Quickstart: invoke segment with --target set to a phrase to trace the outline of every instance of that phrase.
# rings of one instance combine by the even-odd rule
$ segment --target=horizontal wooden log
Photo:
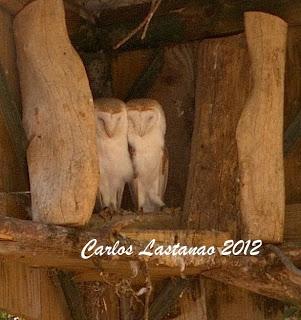
[[[43,266],[61,268],[75,272],[75,281],[103,281],[103,273],[111,273],[113,279],[132,277],[133,283],[143,283],[145,276],[143,269],[140,265],[141,261],[137,256],[109,256],[84,260],[80,258],[80,251],[87,241],[94,238],[102,245],[111,244],[119,238],[117,229],[116,239],[111,235],[116,231],[114,226],[103,227],[97,232],[57,226],[51,226],[38,223],[5,217],[0,217],[0,243],[0,254],[4,259],[22,261],[33,266]],[[297,278],[292,276],[274,253],[266,250],[259,256],[236,256],[224,257],[219,255],[198,257],[151,257],[148,261],[151,278],[158,279],[181,275],[196,275],[206,272],[206,276],[218,279],[253,291],[261,294],[282,300],[288,300],[301,304],[301,293]],[[301,266],[301,247],[282,247],[283,251],[297,266]],[[137,248],[137,241],[126,240],[127,245],[131,243]]]
[[[131,223],[125,225],[121,233],[126,234],[128,231],[128,237],[133,232],[137,232],[143,230],[147,230],[148,233],[151,229],[160,230],[175,230],[180,229],[181,221],[181,211],[171,209],[167,209],[162,213],[153,213],[145,214],[140,217],[133,213],[127,213],[126,216],[122,215],[114,215],[109,222],[113,225],[125,218]],[[301,243],[301,206],[300,202],[295,204],[286,205],[284,232],[284,243]],[[22,215],[17,218],[29,216],[30,206],[29,200],[26,195],[14,194],[8,194],[2,193],[0,196],[0,215],[8,215],[14,217],[18,217],[13,213],[16,211]],[[98,232],[107,222],[104,217],[97,215],[93,215],[92,218],[86,228],[90,232]]]
[[[245,0],[231,1],[226,0],[220,1],[210,1],[179,0],[175,1],[163,1],[159,9],[156,13],[151,22],[145,39],[141,41],[141,33],[127,42],[123,49],[130,48],[155,47],[164,43],[172,43],[185,42],[193,40],[200,40],[205,38],[239,33],[244,30],[243,15],[245,11],[260,11],[276,15],[287,21],[289,25],[296,25],[301,23],[301,3],[297,0],[288,1],[284,0],[257,0],[243,1]],[[87,26],[86,31],[81,30],[73,39],[78,47],[86,51],[103,48],[110,49],[122,39],[144,19],[149,10],[149,4],[140,4],[140,5],[121,8],[114,10],[107,10],[100,13],[96,28]]]
[[[87,0],[83,1],[79,0],[68,0],[68,2],[78,6],[82,5],[88,9],[88,10],[93,12],[96,13],[102,9],[106,8],[107,9],[115,9],[121,7],[125,7],[142,3],[149,2],[149,0],[124,0],[120,1],[112,0],[99,0],[97,4],[93,5],[88,5],[89,1]],[[16,14],[20,11],[28,4],[35,0],[0,0],[0,7],[1,7],[5,8],[8,12],[14,15]]]

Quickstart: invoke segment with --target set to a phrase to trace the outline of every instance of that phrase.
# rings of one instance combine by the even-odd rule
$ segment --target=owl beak
[[[115,126],[110,124],[105,124],[104,127],[106,133],[109,138],[112,138],[114,134]]]
[[[142,117],[140,113],[139,117],[140,116],[138,135],[141,137],[143,137],[145,135],[146,131],[146,127],[145,125]]]
[[[143,125],[141,124],[138,131],[138,135],[141,137],[143,137],[145,134],[145,129]]]

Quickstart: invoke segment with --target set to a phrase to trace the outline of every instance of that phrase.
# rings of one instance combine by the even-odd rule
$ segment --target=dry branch
[[[130,256],[107,256],[85,260],[80,258],[81,249],[88,241],[94,238],[102,245],[114,243],[119,236],[112,237],[112,231],[107,227],[102,227],[97,233],[88,230],[46,225],[34,222],[5,217],[0,217],[0,240],[0,253],[5,259],[22,261],[34,266],[43,266],[61,268],[76,272],[74,279],[78,281],[101,281],[102,277],[100,273],[109,273],[118,278],[127,278],[136,283],[143,283],[145,275],[142,271],[144,267],[139,267],[140,263],[146,263],[134,254]],[[219,255],[198,257],[194,256],[185,256],[175,259],[169,256],[161,257],[151,257],[148,261],[149,272],[152,279],[160,279],[178,275],[198,275],[203,273],[207,276],[239,286],[261,294],[282,300],[289,300],[301,304],[301,293],[300,286],[296,284],[296,279],[290,277],[286,268],[275,254],[265,250],[261,256],[236,256],[224,257]],[[282,251],[298,268],[301,263],[301,247],[283,247]],[[134,251],[146,245],[135,240],[126,239],[126,243],[134,245]],[[138,271],[137,276],[133,271],[130,261],[138,261]],[[184,263],[185,269],[180,271]],[[284,286],[288,289],[283,290]]]
[[[148,14],[140,24],[134,29],[123,39],[118,42],[113,48],[115,50],[119,48],[125,44],[127,42],[135,35],[141,30],[143,29],[143,34],[142,32],[141,40],[144,40],[147,31],[151,20],[155,13],[159,7],[161,3],[161,0],[153,0],[151,6],[150,10]]]

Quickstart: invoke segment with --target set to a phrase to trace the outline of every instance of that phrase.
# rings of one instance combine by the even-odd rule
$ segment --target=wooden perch
[[[283,114],[285,61],[287,30],[287,24],[278,17],[256,12],[247,12],[245,16],[246,35],[251,63],[251,68],[253,87],[243,110],[237,127],[236,138],[237,138],[241,195],[240,204],[243,227],[243,239],[261,239],[268,242],[281,242],[283,237],[284,212],[285,201],[283,155]]]
[[[29,4],[16,16],[14,24],[23,103],[23,122],[29,143],[27,152],[32,200],[32,215],[34,220],[47,223],[73,225],[84,225],[90,217],[94,206],[98,181],[98,169],[96,149],[96,134],[93,101],[84,67],[78,55],[72,47],[67,34],[62,0],[38,0]]]
[[[57,226],[45,225],[38,223],[0,216],[0,244],[0,253],[4,259],[22,261],[33,266],[43,266],[61,268],[75,272],[74,280],[79,281],[99,281],[103,280],[101,272],[106,272],[112,274],[112,279],[129,277],[135,283],[143,283],[144,279],[143,268],[139,268],[140,260],[135,254],[131,256],[107,256],[86,260],[80,259],[80,252],[85,243],[94,238],[102,245],[111,244],[120,236],[112,237],[112,230],[105,226],[97,232]],[[186,256],[175,259],[171,257],[150,257],[148,262],[151,278],[160,279],[178,275],[197,275],[205,272],[206,276],[214,278],[272,297],[282,300],[290,300],[301,304],[301,293],[295,277],[291,277],[288,271],[275,254],[267,250],[259,256],[236,256],[224,257],[219,255],[198,257]],[[301,258],[301,247],[283,247],[282,251],[296,266],[300,266]],[[144,243],[126,239],[127,244],[132,243],[137,250]],[[136,261],[137,267],[133,268],[133,261]],[[185,265],[185,271],[181,270],[181,266]],[[203,233],[195,231],[196,235]],[[211,241],[214,245],[214,236]],[[158,230],[158,235],[163,232]],[[284,285],[287,289],[283,290]]]

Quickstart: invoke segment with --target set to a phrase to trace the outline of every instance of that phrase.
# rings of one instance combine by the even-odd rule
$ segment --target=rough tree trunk
[[[0,9],[0,37],[1,41],[0,52],[0,62],[4,75],[5,88],[1,86],[0,103],[1,112],[0,115],[0,148],[1,157],[0,170],[0,208],[1,212],[20,219],[28,217],[23,207],[29,205],[25,195],[23,198],[9,192],[20,191],[27,191],[29,187],[26,180],[27,174],[24,167],[20,166],[16,152],[17,141],[12,141],[14,135],[10,135],[7,126],[7,121],[13,118],[5,119],[4,115],[13,111],[8,108],[13,106],[13,100],[17,105],[20,100],[19,93],[18,76],[15,59],[15,50],[12,29],[12,18],[5,12]],[[0,309],[19,316],[23,316],[27,319],[38,320],[48,320],[52,319],[63,320],[67,320],[71,318],[60,287],[55,286],[49,277],[46,269],[38,268],[33,268],[17,261],[8,261],[2,256],[0,260]],[[12,119],[17,122],[15,128],[21,128],[20,123],[17,123],[19,117]],[[23,132],[15,132],[15,136],[22,136]],[[22,152],[23,148],[19,146],[18,150]],[[4,92],[7,88],[9,92]],[[25,158],[25,153],[21,156]],[[14,110],[15,113],[20,110]]]
[[[236,143],[236,129],[247,99],[251,93],[252,87],[249,56],[244,34],[232,37],[205,41],[199,46],[199,72],[196,89],[196,117],[192,145],[192,151],[187,193],[184,208],[188,226],[195,226],[206,229],[227,230],[231,231],[234,238],[238,238],[242,235],[241,228],[240,205],[241,187],[253,186],[254,181],[244,181],[244,185],[240,186],[239,182],[242,156],[238,162],[238,151]],[[276,305],[270,313],[266,312],[273,301],[247,292],[243,290],[226,286],[214,281],[206,280],[205,285],[205,305],[206,318],[203,314],[204,310],[199,311],[199,318],[209,320],[218,320],[227,319],[227,314],[240,319],[280,319],[282,311],[282,304]],[[275,107],[275,111],[272,115],[268,114],[269,119],[257,109],[252,109],[253,115],[258,120],[268,120],[274,117],[276,124],[272,129],[277,138],[277,144],[270,145],[269,141],[265,140],[265,136],[270,137],[270,133],[256,127],[254,134],[262,139],[258,142],[264,145],[270,153],[267,162],[276,152],[281,167],[282,147],[280,137],[282,137],[282,112],[283,84],[284,64],[283,39],[280,34],[280,44],[276,42],[272,44],[280,47],[279,53],[281,61],[279,68],[278,62],[268,58],[266,62],[273,71],[277,65],[279,77],[277,84],[279,99],[273,106],[266,104],[263,108]],[[266,220],[264,226],[270,232],[264,233],[259,229],[252,237],[273,241],[278,241],[282,238],[284,213],[283,209],[284,203],[283,172],[274,170],[280,166],[271,160],[267,163],[272,166],[277,187],[277,195],[269,193],[263,193],[263,198],[255,198],[255,205],[259,205],[261,200],[266,204],[272,200],[277,202],[278,211],[270,210],[269,215],[274,215],[276,223],[272,225]],[[250,17],[278,23],[279,19],[262,14],[250,13]],[[244,230],[254,230],[255,220],[247,219],[242,222],[246,224]],[[243,206],[244,214],[256,219],[257,211],[247,211]],[[264,164],[259,168],[252,167],[251,174],[265,169]],[[247,20],[248,35],[258,29],[257,25],[251,30]],[[262,79],[254,78],[254,84],[260,86]],[[244,133],[238,132],[239,143],[244,143],[240,135]],[[249,152],[256,152],[257,145]],[[252,121],[245,123],[248,129]],[[244,313],[241,306],[242,300],[244,304]],[[281,29],[285,24],[280,20]],[[233,303],[227,303],[229,297]],[[267,30],[262,30],[263,36]],[[273,51],[273,45],[268,48]]]
[[[64,17],[63,0],[37,0],[25,7],[15,18],[14,28],[16,37],[18,63],[20,74],[23,105],[23,121],[29,143],[27,154],[32,198],[32,214],[34,220],[56,224],[81,225],[85,224],[91,216],[95,200],[98,181],[95,123],[93,109],[93,102],[88,82],[84,68],[78,56],[72,47],[68,38]]]
[[[285,204],[283,154],[283,119],[285,56],[286,50],[287,25],[284,21],[277,17],[261,13],[247,12],[245,16],[246,34],[251,64],[253,86],[239,121],[236,134],[238,151],[240,178],[240,204],[244,239],[261,239],[268,242],[280,243],[283,238],[283,231]]]

